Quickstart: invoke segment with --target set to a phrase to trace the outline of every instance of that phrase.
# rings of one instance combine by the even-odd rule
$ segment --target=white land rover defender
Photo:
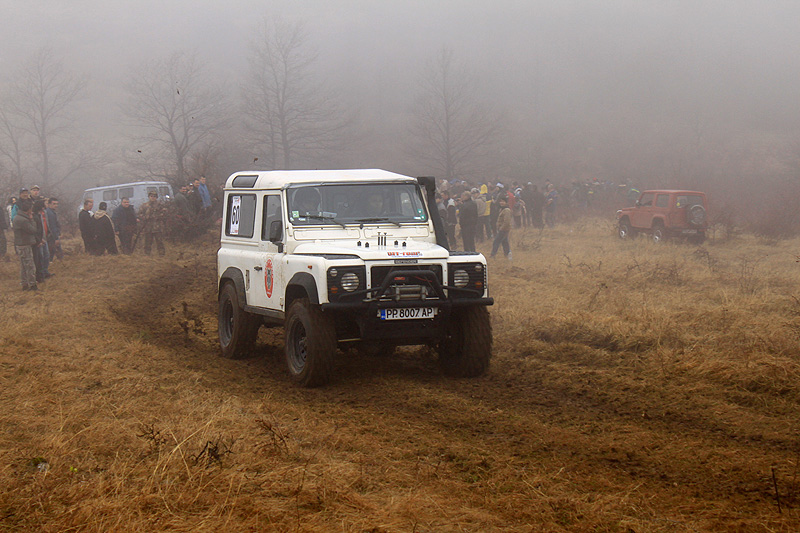
[[[479,376],[487,370],[492,352],[492,331],[487,306],[494,302],[488,297],[486,259],[477,252],[450,252],[443,225],[435,205],[435,179],[414,178],[380,170],[341,170],[238,172],[227,180],[224,195],[224,212],[218,261],[219,336],[223,357],[240,358],[252,350],[260,325],[285,326],[285,354],[290,373],[301,386],[319,386],[331,380],[337,346],[355,342],[365,352],[391,353],[396,346],[426,344],[436,348],[444,373],[459,376]]]

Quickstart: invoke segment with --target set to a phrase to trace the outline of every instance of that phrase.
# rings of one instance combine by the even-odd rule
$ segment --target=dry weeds
[[[221,531],[795,531],[799,529],[800,309],[800,240],[764,242],[746,235],[702,246],[617,241],[608,221],[588,220],[542,232],[517,231],[513,236],[514,262],[490,261],[496,355],[489,375],[471,381],[441,377],[427,349],[402,349],[394,360],[362,358],[351,352],[341,354],[337,382],[321,390],[303,390],[290,385],[283,369],[281,331],[262,329],[260,357],[233,362],[218,357],[216,343],[214,234],[198,246],[172,248],[166,258],[68,256],[38,295],[20,292],[15,263],[0,263],[0,484],[0,525],[9,530],[90,531],[216,530]]]

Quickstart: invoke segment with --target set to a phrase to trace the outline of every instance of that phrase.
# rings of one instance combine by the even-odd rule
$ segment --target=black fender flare
[[[247,305],[245,286],[244,277],[241,271],[235,267],[228,267],[224,272],[220,278],[218,288],[218,295],[226,281],[232,281],[236,289],[241,308]]]
[[[310,274],[306,272],[296,272],[289,281],[286,287],[286,309],[288,309],[294,299],[289,297],[292,293],[292,287],[301,287],[305,292],[311,304],[319,304],[319,299],[316,282],[315,278]]]

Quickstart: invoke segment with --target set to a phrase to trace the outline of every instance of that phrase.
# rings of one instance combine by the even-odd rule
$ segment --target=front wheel
[[[439,359],[442,370],[445,374],[460,377],[476,377],[484,374],[488,369],[492,353],[492,347],[493,339],[490,318],[487,307],[470,307],[454,310],[450,317],[445,338],[438,344]]]
[[[334,363],[334,358],[337,342],[333,321],[317,306],[311,304],[307,298],[303,298],[294,301],[289,308],[286,319],[285,330],[285,350],[287,365],[292,378],[300,385],[306,387],[314,387],[323,385],[329,382],[333,373]]]
[[[619,222],[618,229],[618,235],[620,239],[624,240],[636,237],[636,230],[632,229],[629,222],[627,220],[623,220]]]
[[[253,350],[260,325],[259,318],[243,310],[240,304],[235,286],[231,283],[226,283],[219,295],[218,322],[218,331],[222,356],[231,359],[239,359],[247,356]]]

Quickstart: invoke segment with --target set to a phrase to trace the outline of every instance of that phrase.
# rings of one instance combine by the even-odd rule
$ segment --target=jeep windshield
[[[413,183],[361,183],[357,184],[318,184],[289,187],[287,193],[289,221],[294,225],[311,225],[380,224],[427,223],[428,217],[419,187]]]

